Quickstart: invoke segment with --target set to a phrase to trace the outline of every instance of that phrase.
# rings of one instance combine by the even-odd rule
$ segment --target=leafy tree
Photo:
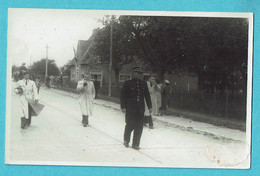
[[[41,59],[40,61],[34,62],[30,69],[31,73],[36,75],[40,75],[44,76],[45,75],[46,63],[46,59]],[[55,62],[55,60],[48,60],[48,75],[56,76],[60,75],[60,71]]]
[[[206,64],[214,72],[220,72],[223,68],[223,64],[231,72],[237,67],[239,67],[247,62],[247,37],[248,23],[246,19],[218,18],[208,18],[198,17],[194,18],[190,17],[171,17],[149,16],[119,16],[119,23],[122,28],[126,29],[128,34],[132,34],[132,40],[135,47],[138,43],[139,50],[136,54],[150,64],[154,71],[162,78],[165,73],[175,70],[184,70],[198,73]]]
[[[112,23],[111,20],[107,15],[106,17],[102,22],[105,27],[101,29],[97,30],[95,37],[95,43],[93,46],[94,49],[92,50],[93,54],[97,56],[103,65],[104,66],[108,67],[110,62],[110,45],[111,27],[111,23],[113,26],[113,34],[112,32],[113,41],[112,45],[113,47],[112,54],[113,52],[112,61],[112,69],[113,69],[115,73],[116,83],[118,85],[119,72],[123,69],[123,66],[132,62],[134,57],[136,54],[135,50],[136,48],[135,43],[133,39],[132,33],[128,33],[128,29],[127,29],[119,23],[118,19],[113,18],[113,19]]]

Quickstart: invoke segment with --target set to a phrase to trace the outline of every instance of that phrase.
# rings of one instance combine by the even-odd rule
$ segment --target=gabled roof
[[[79,62],[81,64],[88,64],[89,62],[89,52],[91,49],[92,44],[93,46],[95,36],[96,34],[94,30],[93,33],[88,40],[78,40],[78,43],[76,53],[76,57],[73,58],[69,64],[70,65],[75,65],[76,62]]]

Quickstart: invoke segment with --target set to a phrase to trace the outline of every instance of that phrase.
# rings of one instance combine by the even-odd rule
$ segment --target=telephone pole
[[[49,50],[48,43],[45,48],[46,48],[46,62],[45,75],[45,82],[46,84],[46,79],[48,75],[48,48]]]
[[[109,95],[107,96],[111,96],[112,79],[112,60],[113,54],[112,52],[113,48],[112,44],[113,46],[113,15],[111,15],[111,28],[110,33],[111,31],[110,36],[110,58],[109,73]]]

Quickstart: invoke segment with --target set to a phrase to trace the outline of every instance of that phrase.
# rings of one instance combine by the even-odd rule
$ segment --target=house
[[[83,74],[87,72],[91,74],[91,80],[97,79],[102,87],[104,85],[108,85],[109,81],[109,74],[110,76],[109,68],[107,67],[102,66],[101,62],[98,56],[96,56],[91,53],[92,47],[94,44],[94,38],[95,32],[93,32],[93,35],[88,39],[90,40],[79,40],[75,54],[75,56],[68,65],[69,65],[70,71],[70,81],[74,81],[76,82],[82,79]],[[132,66],[131,65],[127,66],[120,72],[118,80],[120,85],[126,80],[131,79]],[[117,79],[115,78],[115,74],[113,70],[112,71],[112,85],[114,85]]]
[[[93,47],[95,44],[94,40],[96,33],[94,29],[92,36],[87,40],[79,40],[78,43],[77,48],[75,52],[75,57],[71,60],[69,64],[70,74],[70,81],[78,82],[81,78],[82,79],[83,74],[87,72],[91,74],[91,80],[97,79],[102,87],[103,85],[107,86],[109,83],[109,74],[110,76],[109,67],[107,66],[103,66],[101,62],[99,57],[93,54],[92,53]],[[115,73],[112,69],[112,76],[111,74],[112,82],[112,86],[115,85],[115,84],[118,79],[118,86],[122,86],[125,81],[128,80],[132,78],[132,69],[135,65],[135,63],[129,63],[131,64],[124,65],[124,67],[120,72],[117,79],[116,78]]]
[[[91,50],[94,45],[95,30],[91,37],[87,40],[79,40],[75,54],[75,56],[69,64],[70,72],[70,81],[74,81],[76,82],[82,79],[83,74],[87,72],[91,74],[91,80],[97,79],[99,82],[101,87],[104,86],[108,86],[110,74],[108,66],[103,66],[101,62],[99,57],[92,54]],[[182,90],[198,90],[198,83],[197,76],[173,76],[166,74],[165,77],[166,79],[170,80],[172,86],[178,87]],[[113,87],[118,79],[118,85],[121,87],[126,80],[130,80],[132,77],[132,68],[137,65],[141,65],[139,64],[143,62],[134,59],[132,63],[125,65],[119,74],[117,80],[115,74],[115,73],[112,69],[111,82]],[[147,77],[152,74],[152,75],[156,76],[151,70],[147,64],[144,64],[144,79],[147,80]]]

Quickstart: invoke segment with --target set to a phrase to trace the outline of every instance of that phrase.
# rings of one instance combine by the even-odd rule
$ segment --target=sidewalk
[[[207,123],[199,122],[189,119],[172,115],[165,115],[161,116],[153,116],[155,129],[153,130],[156,130],[156,123],[160,123],[170,127],[176,128],[181,130],[190,132],[206,136],[212,138],[228,142],[234,141],[237,142],[245,142],[246,138],[246,132],[241,131],[224,127],[212,125]],[[94,102],[96,104],[112,108],[116,110],[121,110],[119,104],[117,103],[112,102],[100,99],[95,99]],[[78,94],[61,90],[51,88],[51,89],[42,88],[48,91],[50,91],[63,95],[69,96],[73,98],[78,98]]]

